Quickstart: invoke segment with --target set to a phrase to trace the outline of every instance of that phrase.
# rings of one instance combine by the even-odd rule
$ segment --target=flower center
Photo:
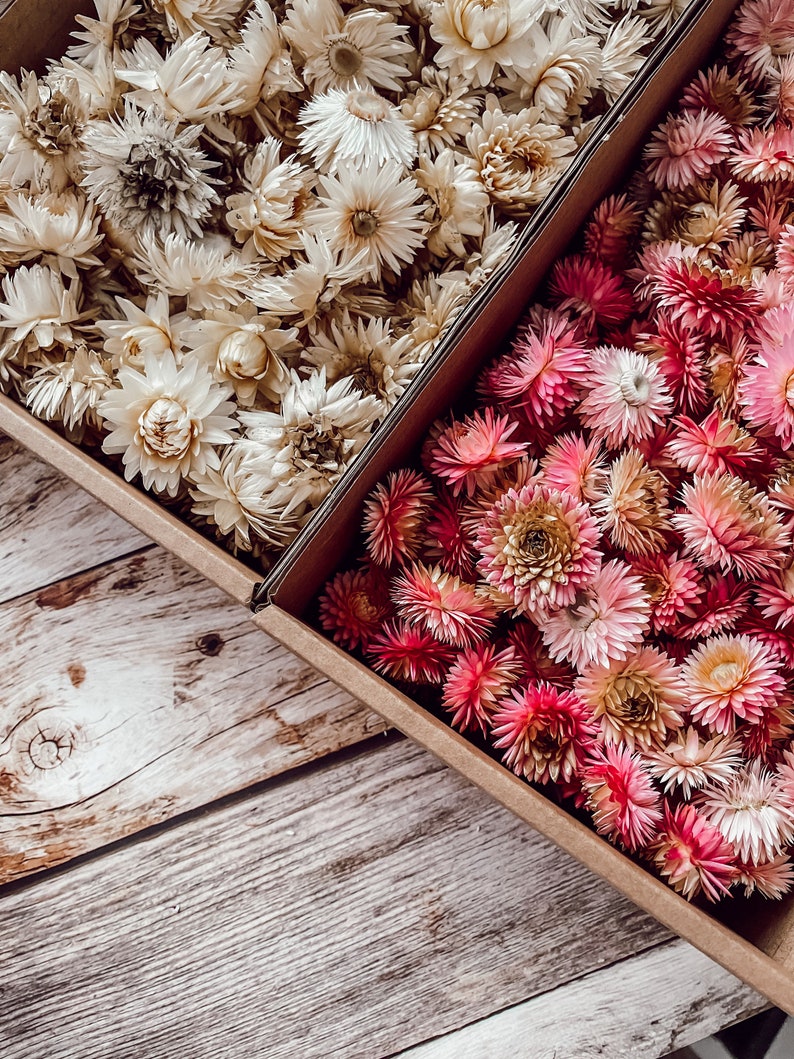
[[[266,344],[259,334],[243,329],[231,333],[221,342],[218,353],[218,366],[227,374],[239,379],[255,378],[265,371],[269,357],[269,352]]]
[[[350,599],[350,607],[352,612],[356,617],[364,622],[370,622],[378,619],[381,615],[381,609],[372,602],[365,592],[358,591],[351,594]]]
[[[150,455],[165,459],[180,458],[186,454],[190,447],[196,432],[196,427],[188,412],[181,403],[171,397],[159,397],[139,417],[139,435],[144,449]]]
[[[621,377],[618,384],[621,395],[628,406],[638,407],[646,403],[650,394],[650,383],[646,376],[638,372],[626,372]]]
[[[340,77],[349,78],[358,73],[363,65],[363,56],[357,47],[345,36],[340,36],[329,41],[327,53],[328,62],[332,70]]]
[[[711,673],[711,680],[718,690],[727,691],[735,689],[741,680],[742,672],[741,666],[736,661],[726,661],[715,666]]]
[[[452,15],[452,21],[461,37],[475,50],[486,50],[499,44],[507,37],[511,26],[509,0],[458,0]]]
[[[389,111],[389,103],[376,93],[364,90],[354,90],[347,95],[346,102],[346,108],[350,114],[364,121],[375,123],[382,121],[388,117]]]
[[[785,387],[785,397],[786,401],[790,407],[794,408],[794,372],[789,374],[786,380]]]
[[[379,225],[378,217],[374,212],[366,210],[358,210],[352,215],[351,225],[356,235],[363,238],[371,238],[377,232]]]

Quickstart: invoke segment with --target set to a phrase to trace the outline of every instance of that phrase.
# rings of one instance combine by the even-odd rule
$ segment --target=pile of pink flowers
[[[320,600],[319,621],[335,640],[401,686],[426,685],[452,726],[486,743],[514,773],[591,814],[598,832],[650,865],[683,896],[716,900],[737,889],[780,898],[794,883],[794,554],[794,3],[748,0],[728,30],[726,60],[699,74],[683,93],[680,105],[654,132],[628,190],[603,200],[585,227],[579,251],[556,262],[543,301],[529,308],[510,347],[480,372],[476,405],[434,424],[421,451],[421,467],[394,471],[371,494],[364,516],[365,556],[355,568],[336,574]]]

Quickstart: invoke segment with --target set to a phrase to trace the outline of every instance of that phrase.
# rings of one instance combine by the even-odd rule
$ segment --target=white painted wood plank
[[[664,929],[476,789],[407,742],[391,736],[383,745],[275,782],[248,797],[40,880],[0,899],[0,1030],[4,1059],[295,1059],[364,1057],[375,1059],[456,1028],[669,938]],[[635,999],[634,1017],[645,1018]]]
[[[0,640],[7,650],[0,682],[0,882],[53,865],[366,738],[383,729],[381,721],[249,623],[246,611],[164,552],[154,549],[82,574],[0,606]]]
[[[148,546],[149,540],[76,486],[7,438],[0,435],[0,603],[73,574]]]
[[[768,1001],[686,942],[678,938],[569,983],[437,1039],[399,1053],[399,1059],[502,1059],[513,1055],[525,1059],[656,1059],[767,1008]]]

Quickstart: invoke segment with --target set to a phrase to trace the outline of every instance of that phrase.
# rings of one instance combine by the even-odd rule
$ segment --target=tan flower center
[[[359,49],[344,35],[330,39],[327,54],[328,62],[332,70],[339,76],[345,78],[353,77],[360,71],[363,64],[363,57]]]
[[[373,603],[365,592],[358,591],[351,594],[349,601],[351,611],[356,617],[365,622],[377,620],[381,616],[382,610]]]
[[[794,408],[794,372],[789,374],[786,380],[785,387],[785,397],[786,401],[790,407]]]
[[[363,238],[370,238],[374,236],[378,229],[379,225],[379,221],[377,216],[374,212],[366,210],[358,210],[353,213],[351,221],[351,225],[356,235]]]
[[[668,588],[668,584],[664,578],[659,574],[653,573],[643,575],[642,580],[643,586],[646,592],[649,596],[651,602],[656,602],[661,599],[666,595]]]
[[[724,691],[729,691],[735,689],[741,682],[743,675],[743,668],[737,661],[726,661],[720,663],[713,668],[711,672],[711,682],[717,690]]]
[[[262,375],[268,366],[269,352],[267,345],[258,333],[242,328],[229,335],[221,342],[218,353],[218,365],[223,372],[237,379],[255,378]]]
[[[607,712],[617,720],[632,726],[642,726],[655,717],[658,711],[659,701],[657,695],[647,681],[638,679],[633,675],[622,675],[615,680],[605,702]]]
[[[356,90],[349,93],[346,99],[346,108],[350,114],[364,121],[375,123],[380,122],[387,118],[389,113],[389,105],[383,98],[376,93],[364,90]]]
[[[620,393],[624,401],[631,407],[640,407],[648,401],[651,387],[648,378],[641,373],[629,371],[624,373],[621,377],[618,384]]]
[[[453,7],[451,14],[453,25],[462,38],[475,50],[487,50],[499,44],[507,37],[511,25],[509,0],[452,0],[451,4],[448,0],[448,5]]]
[[[508,566],[517,585],[521,586],[537,580],[542,591],[547,591],[552,582],[567,583],[566,571],[572,556],[572,543],[567,525],[552,514],[532,509],[511,515],[511,521],[504,525],[506,539],[504,553]]]
[[[171,397],[161,397],[152,402],[139,418],[139,434],[143,447],[148,455],[166,459],[180,458],[187,453],[197,432],[197,426],[188,412],[181,403]]]

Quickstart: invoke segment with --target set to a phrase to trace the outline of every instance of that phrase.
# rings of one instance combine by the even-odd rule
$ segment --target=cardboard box
[[[329,572],[339,564],[358,527],[362,499],[391,466],[400,464],[425,432],[430,422],[450,404],[516,321],[533,290],[593,206],[626,171],[633,154],[680,85],[704,59],[734,7],[736,0],[713,0],[697,4],[650,76],[637,86],[566,182],[566,198],[544,214],[545,227],[536,233],[500,284],[488,288],[489,303],[446,357],[435,362],[394,419],[359,460],[344,485],[333,493],[295,549],[277,565],[267,581],[170,514],[158,503],[79,450],[8,398],[0,395],[0,429],[18,440],[244,604],[256,603],[255,623],[381,714],[389,722],[456,769],[608,881],[635,902],[790,1013],[794,1014],[794,896],[781,903],[737,900],[711,912],[688,903],[666,885],[463,738],[314,631],[300,619],[304,608],[320,589]],[[0,20],[0,63],[10,67],[28,44],[40,57],[58,50],[37,33],[54,21],[48,0],[16,0]],[[58,6],[64,21],[85,5],[79,2]]]

